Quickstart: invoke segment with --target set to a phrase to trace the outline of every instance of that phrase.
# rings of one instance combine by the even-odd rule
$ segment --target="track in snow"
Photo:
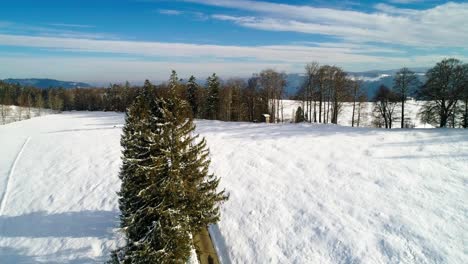
[[[7,200],[9,191],[10,182],[14,173],[16,166],[28,142],[30,141],[31,137],[28,137],[23,144],[15,159],[7,177],[6,181],[5,190],[3,193],[1,200],[0,209],[0,215],[3,215],[4,209],[6,205]]]

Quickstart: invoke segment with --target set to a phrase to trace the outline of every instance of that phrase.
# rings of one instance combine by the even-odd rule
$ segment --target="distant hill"
[[[14,84],[19,84],[23,86],[30,86],[43,89],[48,88],[59,88],[59,87],[67,89],[76,88],[89,88],[92,86],[86,83],[80,82],[61,81],[52,79],[31,78],[29,79],[16,79],[8,78],[10,79],[5,79],[2,81],[7,83]]]
[[[362,81],[362,87],[366,93],[369,99],[373,98],[377,89],[380,85],[384,85],[391,88],[393,85],[394,79],[393,77],[398,70],[371,70],[373,71],[359,72],[348,72],[349,75],[353,77]],[[286,79],[287,83],[285,90],[287,96],[293,96],[297,94],[305,80],[304,74],[292,73],[294,74],[288,74]],[[426,68],[412,68],[411,70],[415,72],[419,78],[421,82],[425,82],[425,76]]]
[[[387,70],[385,71],[378,71],[356,72],[350,72],[349,74],[357,79],[362,80],[362,89],[366,92],[368,99],[372,99],[374,96],[376,91],[380,85],[384,85],[390,88],[394,85],[394,76],[398,70]],[[423,68],[413,68],[412,71],[415,72],[418,77],[420,82],[423,83],[426,81],[425,73],[427,69]],[[414,91],[410,91],[410,96],[411,96]]]
[[[348,72],[349,75],[362,81],[363,88],[369,99],[373,98],[378,87],[382,84],[392,88],[394,80],[393,77],[398,70],[371,70],[373,71],[357,72]],[[90,84],[79,82],[62,81],[51,79],[34,78],[26,79],[14,79],[10,78],[2,81],[14,84],[18,83],[25,86],[31,86],[39,88],[47,88],[51,87],[55,88],[60,87],[67,89],[74,88],[88,88],[92,87]],[[286,75],[286,84],[285,91],[286,97],[290,97],[296,95],[305,81],[305,76],[301,73],[291,73]],[[421,82],[425,82],[425,76],[426,68],[412,68],[411,70],[417,74]],[[199,80],[199,85],[205,85],[205,80]],[[249,78],[243,78],[246,80]]]

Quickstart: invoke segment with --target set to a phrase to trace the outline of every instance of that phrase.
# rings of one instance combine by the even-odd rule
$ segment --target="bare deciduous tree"
[[[2,124],[6,124],[7,120],[7,118],[9,115],[11,111],[11,109],[9,105],[5,105],[1,104],[0,107],[0,115],[2,120]]]
[[[387,87],[382,84],[378,89],[375,97],[375,101],[374,112],[376,116],[377,124],[386,128],[391,129],[394,119],[394,113],[395,107],[398,101],[398,97]]]
[[[426,75],[427,79],[426,83],[422,87],[419,92],[420,97],[426,101],[421,111],[422,119],[440,127],[446,127],[449,121],[453,117],[458,100],[460,100],[465,85],[464,78],[465,80],[464,73],[465,71],[461,61],[451,58],[449,59],[445,59],[438,63],[431,69],[427,71]]]
[[[286,84],[286,74],[277,72],[271,69],[268,69],[261,72],[259,76],[260,77],[259,81],[261,86],[265,92],[268,101],[269,107],[269,112],[273,121],[278,123],[280,115],[280,105],[282,98],[284,94],[284,88]]]
[[[396,74],[394,78],[394,87],[393,85],[394,92],[398,97],[401,104],[401,128],[405,128],[405,104],[409,95],[414,88],[419,85],[419,80],[415,73],[407,68],[401,68]]]

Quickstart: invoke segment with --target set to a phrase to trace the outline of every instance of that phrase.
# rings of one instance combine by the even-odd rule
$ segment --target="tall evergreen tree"
[[[215,120],[218,119],[219,103],[220,82],[218,76],[214,73],[213,72],[212,76],[208,77],[207,82],[208,96],[206,102],[206,114],[207,119]]]
[[[177,92],[178,88],[180,84],[179,83],[179,79],[177,74],[175,70],[172,70],[171,73],[168,84],[168,87],[170,91]]]
[[[192,111],[192,117],[196,118],[197,116],[198,118],[198,100],[199,102],[198,93],[198,84],[196,83],[196,79],[192,74],[189,79],[187,83],[187,99]]]
[[[150,83],[146,83],[142,93],[136,100],[127,113],[126,122],[121,142],[123,149],[123,163],[120,175],[122,185],[120,193],[121,226],[125,233],[127,240],[126,246],[114,252],[111,262],[116,263],[187,263],[192,245],[191,234],[210,224],[219,220],[219,203],[228,198],[223,191],[217,192],[219,179],[208,173],[209,159],[205,139],[200,140],[193,134],[195,127],[191,119],[186,118],[188,104],[176,96],[176,75],[173,71],[170,82],[169,97],[165,99],[153,98],[149,89]]]

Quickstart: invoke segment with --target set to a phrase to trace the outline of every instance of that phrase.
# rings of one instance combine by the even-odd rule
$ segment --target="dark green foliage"
[[[105,111],[110,111],[125,112],[127,107],[128,107],[132,97],[133,97],[131,88],[129,83],[127,81],[124,85],[120,85],[114,84],[110,85],[110,87],[106,89],[104,94],[102,103]],[[135,90],[137,89],[132,89]]]
[[[197,83],[196,82],[196,78],[192,75],[189,79],[187,85],[187,99],[192,111],[192,117],[198,117],[198,107],[199,109],[198,103],[199,99],[198,96],[198,92],[199,88]]]
[[[304,113],[302,109],[303,108],[299,106],[296,112],[295,118],[295,122],[298,123],[304,122],[305,118],[304,117]]]
[[[205,140],[193,135],[195,127],[191,119],[187,119],[188,104],[176,96],[175,88],[178,84],[176,78],[171,77],[169,97],[165,99],[154,98],[151,91],[152,85],[146,81],[142,92],[128,111],[121,141],[123,149],[123,163],[120,174],[122,182],[119,201],[121,212],[121,227],[127,237],[127,245],[113,253],[113,263],[186,263],[189,257],[192,243],[191,234],[219,220],[219,203],[227,199],[224,191],[217,192],[219,179],[208,174],[209,158]]]
[[[219,97],[220,83],[219,79],[214,72],[213,75],[208,78],[207,81],[207,85],[208,93],[206,101],[206,118],[209,119],[214,120],[218,118],[219,104]]]

